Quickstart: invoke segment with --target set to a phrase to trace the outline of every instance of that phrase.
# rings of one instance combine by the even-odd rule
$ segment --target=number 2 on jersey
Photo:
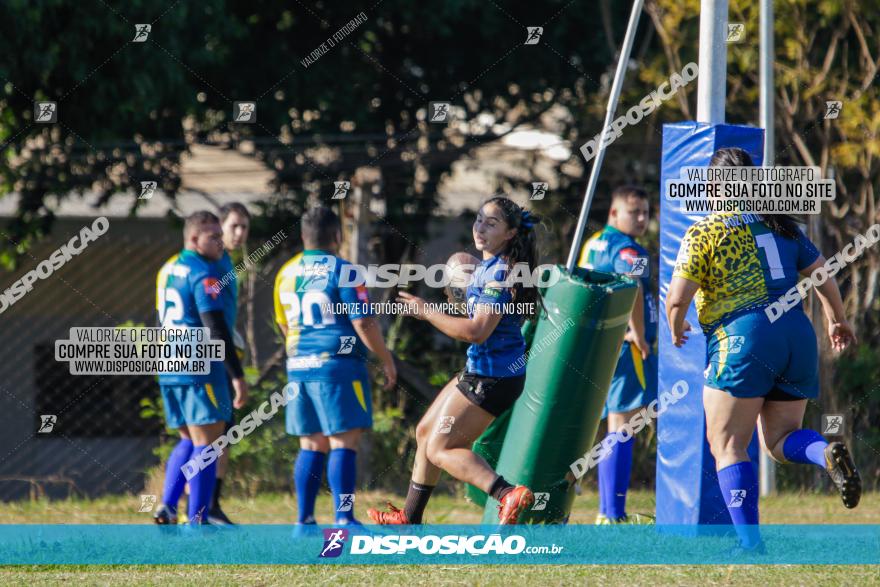
[[[166,288],[159,291],[159,303],[158,307],[162,309],[159,316],[162,327],[172,327],[181,325],[183,317],[183,301],[178,291],[173,288]]]

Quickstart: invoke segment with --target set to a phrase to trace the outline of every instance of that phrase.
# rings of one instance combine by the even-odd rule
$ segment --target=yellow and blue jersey
[[[343,266],[348,264],[345,260],[319,250],[305,250],[283,265],[276,277],[274,291],[275,320],[278,324],[287,328],[285,344],[287,360],[286,365],[289,381],[333,381],[359,379],[366,380],[366,347],[356,334],[351,321],[371,316],[366,286],[339,286],[339,276]]]
[[[651,291],[651,266],[649,253],[630,236],[607,224],[603,229],[593,234],[584,245],[577,266],[593,270],[627,275],[639,279],[642,289],[643,299],[645,338],[652,345],[657,337],[658,314],[656,302]]]
[[[156,283],[156,287],[155,308],[158,316],[160,316],[160,325],[161,323],[161,316],[165,308],[164,295],[162,295],[162,291],[164,288],[171,271],[178,259],[180,253],[175,253],[164,263],[157,274]]]
[[[520,358],[525,354],[526,346],[521,331],[523,317],[503,306],[513,301],[513,287],[504,287],[503,283],[507,278],[509,269],[506,265],[506,261],[500,255],[482,261],[475,270],[471,281],[466,290],[468,316],[472,318],[478,310],[477,305],[490,305],[492,309],[503,313],[501,320],[489,337],[481,344],[472,344],[468,347],[466,368],[467,372],[490,377],[513,377],[525,374],[525,364],[520,364]],[[512,372],[510,366],[519,366]]]
[[[222,258],[216,262],[219,276],[219,286],[223,301],[223,312],[230,332],[235,332],[235,326],[237,318],[238,300],[238,282],[230,254],[225,250]],[[180,257],[178,252],[169,258],[160,269],[157,275],[156,288],[156,311],[161,316],[164,306],[161,290],[166,282],[171,269]]]
[[[227,310],[227,303],[224,299],[223,290],[219,288],[222,267],[220,263],[208,260],[194,251],[183,250],[162,267],[157,278],[157,308],[161,326],[165,328],[195,327],[204,327],[199,313]],[[159,385],[195,385],[209,383],[215,387],[225,389],[226,385],[226,374],[222,361],[212,361],[209,375],[171,374],[159,374]]]
[[[603,229],[593,234],[583,246],[578,265],[587,269],[628,275],[639,280],[642,289],[645,338],[652,346],[656,340],[658,328],[658,314],[656,302],[651,290],[651,266],[649,253],[630,236],[607,224]],[[657,363],[656,354],[651,352],[645,360],[636,347],[624,342],[621,346],[613,378],[607,395],[602,417],[606,418],[608,413],[623,413],[648,404],[656,397],[657,377]]]
[[[690,227],[681,243],[673,275],[690,280],[700,286],[696,296],[696,309],[701,326],[707,335],[729,318],[745,313],[762,309],[796,285],[799,279],[799,272],[813,263],[821,254],[800,229],[796,239],[786,238],[771,231],[762,221],[760,216],[752,214],[721,213],[708,215]]]

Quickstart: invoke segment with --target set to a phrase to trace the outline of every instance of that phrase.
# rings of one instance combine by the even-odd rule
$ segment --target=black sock
[[[222,485],[222,478],[217,478],[215,482],[214,490],[213,491],[211,509],[219,509],[220,505],[219,502],[221,493]]]
[[[415,482],[411,482],[406,499],[404,510],[408,521],[412,524],[421,524],[424,511],[435,486],[423,485]]]
[[[507,482],[503,477],[499,475],[490,488],[489,493],[493,498],[500,502],[505,495],[515,487]]]

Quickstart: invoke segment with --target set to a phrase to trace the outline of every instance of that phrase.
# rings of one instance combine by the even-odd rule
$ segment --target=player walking
[[[684,318],[694,294],[700,323],[707,338],[706,380],[703,395],[708,441],[716,463],[720,488],[744,551],[764,551],[758,528],[758,482],[746,451],[758,419],[762,447],[778,462],[808,463],[825,469],[836,485],[846,508],[856,508],[861,494],[860,477],[844,443],[828,443],[818,432],[801,428],[807,402],[818,397],[818,358],[815,332],[800,303],[771,324],[763,309],[826,262],[822,255],[790,218],[784,216],[723,213],[709,215],[689,228],[681,245],[667,299],[667,315],[675,347],[685,344],[690,326]],[[815,288],[826,317],[832,346],[838,352],[856,340],[846,318],[837,283],[831,278]],[[740,148],[719,149],[712,157],[711,166],[752,166],[752,159]]]
[[[397,374],[392,355],[386,348],[378,323],[371,317],[367,292],[365,286],[343,287],[339,285],[340,270],[347,262],[337,256],[342,234],[339,219],[329,208],[319,207],[308,211],[301,219],[301,234],[305,250],[284,264],[276,278],[274,296],[276,322],[285,336],[288,380],[299,383],[299,391],[286,407],[286,428],[288,433],[300,437],[300,447],[294,468],[299,524],[315,524],[314,509],[326,461],[328,481],[334,497],[337,524],[358,523],[354,516],[354,499],[356,476],[356,452],[362,432],[372,426],[372,410],[366,359],[367,348],[377,355],[382,363],[386,390],[395,386]],[[345,311],[337,313],[336,307],[343,306]]]
[[[212,362],[210,375],[163,374],[159,376],[167,427],[179,430],[181,439],[172,452],[167,463],[162,504],[154,515],[157,524],[177,524],[177,504],[187,482],[181,468],[223,433],[233,406],[242,407],[247,400],[248,392],[240,362],[235,352],[227,306],[218,287],[222,269],[219,262],[223,255],[222,231],[218,218],[210,212],[198,211],[187,217],[184,228],[184,247],[171,265],[162,267],[157,282],[157,303],[160,325],[165,328],[206,327],[211,329],[212,338],[223,340],[226,348],[224,364]],[[216,478],[216,462],[212,462],[189,480],[190,488],[188,515],[191,524],[200,524],[205,520]],[[227,372],[235,393],[234,402],[230,402]]]
[[[642,301],[634,306],[605,405],[602,418],[607,418],[607,437],[618,436],[611,453],[598,464],[599,498],[599,511],[596,524],[626,523],[640,520],[635,515],[631,517],[626,514],[626,500],[632,466],[634,438],[621,438],[619,433],[625,423],[657,397],[657,361],[653,349],[657,334],[657,306],[651,290],[649,253],[634,240],[643,235],[647,229],[649,214],[648,196],[644,190],[635,186],[620,186],[612,193],[607,225],[584,244],[578,265],[589,269],[629,275],[637,280]]]
[[[421,524],[423,512],[443,470],[458,479],[476,486],[499,501],[500,524],[515,524],[523,511],[534,503],[534,494],[526,486],[513,486],[491,468],[484,459],[470,450],[472,444],[494,419],[510,408],[522,393],[525,379],[525,366],[518,362],[525,352],[525,342],[520,331],[524,316],[503,310],[503,305],[512,302],[532,305],[533,315],[537,310],[538,296],[537,289],[518,284],[510,288],[505,282],[509,268],[520,262],[527,263],[530,272],[535,268],[538,256],[534,228],[539,219],[506,197],[493,197],[481,207],[472,229],[476,249],[482,252],[483,259],[467,289],[468,317],[457,317],[433,310],[420,298],[401,291],[398,301],[406,303],[418,318],[425,320],[450,337],[470,343],[465,370],[445,386],[432,403],[416,428],[417,449],[411,481],[403,511],[388,503],[390,511],[384,513],[370,508],[367,515],[377,524]]]

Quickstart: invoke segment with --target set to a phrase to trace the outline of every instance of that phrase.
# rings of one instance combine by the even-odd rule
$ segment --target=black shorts
[[[494,416],[499,416],[512,407],[524,390],[525,375],[511,377],[495,378],[462,371],[459,375],[457,388],[470,402],[480,407]]]
[[[809,399],[806,397],[800,397],[786,392],[775,386],[768,394],[764,396],[764,401],[795,401]]]
[[[232,426],[235,425],[237,419],[236,416],[236,411],[234,407],[230,412],[230,416],[228,421],[226,421],[226,426],[223,434],[228,433]],[[229,392],[230,402],[235,398],[235,394],[231,378],[227,372],[226,376]]]

